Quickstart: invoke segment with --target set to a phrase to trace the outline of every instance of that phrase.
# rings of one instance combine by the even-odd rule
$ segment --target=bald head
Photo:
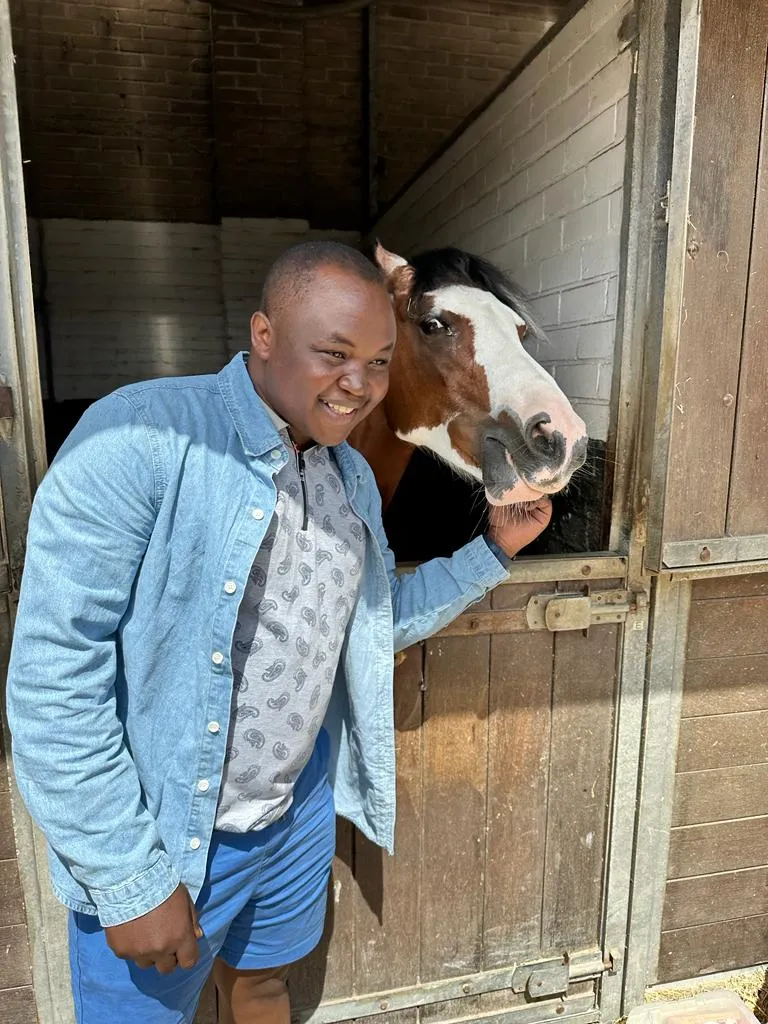
[[[385,278],[379,269],[358,251],[344,244],[332,241],[312,241],[295,245],[284,252],[271,267],[263,288],[261,309],[270,317],[282,307],[301,301],[305,296],[317,272],[325,268],[333,268],[343,271],[363,281],[384,286]]]

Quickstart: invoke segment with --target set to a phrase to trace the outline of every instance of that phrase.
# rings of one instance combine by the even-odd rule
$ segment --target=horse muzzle
[[[533,416],[522,426],[506,418],[504,422],[494,421],[488,424],[483,431],[481,441],[481,470],[489,504],[505,505],[535,501],[544,494],[554,494],[565,487],[573,474],[585,463],[587,451],[587,435],[583,434],[572,440],[553,427],[548,414],[540,413]]]

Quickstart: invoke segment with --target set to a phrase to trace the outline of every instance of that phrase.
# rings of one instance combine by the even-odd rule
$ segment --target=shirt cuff
[[[498,560],[505,569],[509,570],[514,559],[514,556],[510,556],[505,553],[501,547],[486,534],[484,534],[483,538],[491,552],[495,555]]]

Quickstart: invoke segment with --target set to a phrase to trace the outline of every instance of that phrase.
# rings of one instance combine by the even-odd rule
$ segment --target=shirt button
[[[216,721],[210,721],[207,727],[209,732],[213,734],[217,734],[220,730],[220,724]]]
[[[251,512],[252,517],[257,520],[263,520],[264,516],[264,511],[260,508],[254,508]]]
[[[189,845],[192,850],[198,850],[201,845],[201,840],[197,837],[193,837],[190,841]]]
[[[270,453],[270,457],[274,460],[276,461],[280,459],[281,457],[281,453],[279,449],[275,449]]]
[[[219,651],[214,651],[211,657],[212,662],[219,667],[224,661],[224,657],[223,653]]]
[[[233,594],[236,592],[237,586],[236,582],[232,580],[227,580],[224,585],[224,591],[228,594]]]
[[[200,792],[207,792],[209,788],[209,781],[206,779],[202,779],[197,782],[197,787]]]

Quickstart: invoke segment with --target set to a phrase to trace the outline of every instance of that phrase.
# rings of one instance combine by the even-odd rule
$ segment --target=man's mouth
[[[355,413],[359,411],[359,407],[351,406],[346,404],[333,402],[320,398],[320,402],[336,416],[347,419],[351,418]]]

